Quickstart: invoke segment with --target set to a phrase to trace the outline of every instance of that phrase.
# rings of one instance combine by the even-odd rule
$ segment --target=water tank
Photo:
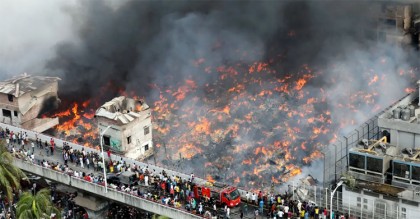
[[[415,115],[415,107],[412,105],[409,106],[410,113],[410,117],[414,117]]]
[[[410,109],[403,109],[401,112],[401,119],[405,121],[406,121],[410,120]]]
[[[395,108],[393,111],[393,118],[395,119],[399,119],[400,118],[401,110],[400,108]]]

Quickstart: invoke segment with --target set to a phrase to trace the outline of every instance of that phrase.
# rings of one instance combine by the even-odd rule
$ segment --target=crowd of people
[[[195,197],[193,190],[195,185],[193,173],[187,180],[175,175],[169,175],[163,170],[159,172],[147,166],[142,167],[134,163],[130,165],[123,160],[111,160],[110,151],[107,151],[107,157],[102,164],[102,158],[98,153],[92,152],[88,152],[83,148],[80,150],[74,149],[67,143],[63,144],[61,152],[62,162],[37,159],[34,152],[38,150],[45,150],[47,156],[53,155],[55,150],[55,143],[52,137],[50,142],[42,142],[38,137],[33,141],[29,141],[27,133],[21,132],[15,133],[7,129],[5,130],[0,130],[0,137],[6,139],[6,143],[13,154],[18,157],[26,159],[41,166],[63,172],[75,177],[91,182],[104,185],[104,178],[102,174],[103,168],[106,168],[106,172],[117,174],[128,171],[132,172],[135,177],[128,183],[121,183],[109,184],[109,186],[119,191],[128,193],[166,205],[185,210],[210,218],[218,215],[224,218],[232,218],[231,209],[227,206],[222,206],[219,210],[216,201],[208,197]],[[293,200],[289,193],[275,195],[265,194],[261,191],[257,193],[246,193],[245,197],[239,211],[235,213],[241,218],[245,216],[262,217],[279,219],[282,218],[299,218],[306,219],[313,218],[318,219],[325,218],[329,218],[329,211],[325,208],[319,207],[312,203],[303,201]],[[333,218],[348,218],[347,215],[335,214]],[[75,168],[69,167],[71,163]]]

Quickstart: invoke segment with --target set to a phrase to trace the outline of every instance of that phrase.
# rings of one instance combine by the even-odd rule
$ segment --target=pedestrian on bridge
[[[81,155],[79,158],[81,168],[84,168],[83,159],[83,158]]]
[[[45,148],[46,156],[49,156],[49,149],[47,145]],[[46,144],[48,143],[46,142],[45,142]]]
[[[263,213],[264,202],[262,198],[259,203],[259,210],[262,215]]]

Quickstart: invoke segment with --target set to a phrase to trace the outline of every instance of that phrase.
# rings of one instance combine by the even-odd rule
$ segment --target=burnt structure
[[[37,118],[45,108],[54,108],[50,106],[57,106],[60,101],[57,95],[59,78],[55,77],[34,76],[28,75],[26,73],[0,83],[0,122],[31,130],[38,132],[42,132],[51,128],[58,124],[59,122],[58,118]]]
[[[133,159],[143,159],[153,155],[152,127],[150,107],[143,101],[121,96],[115,98],[101,106],[96,112],[95,116],[97,120],[99,131],[102,132],[109,127],[103,135],[103,142],[105,147],[118,154],[122,154],[126,157]]]

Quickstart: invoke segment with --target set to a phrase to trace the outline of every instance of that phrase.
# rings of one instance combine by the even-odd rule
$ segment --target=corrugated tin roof
[[[122,96],[113,99],[109,101],[104,104],[96,111],[95,115],[99,117],[104,117],[109,119],[114,120],[122,124],[127,124],[141,116],[135,111],[139,108],[135,105],[141,106],[141,111],[149,109],[148,105],[141,101],[126,97]]]
[[[16,97],[18,97],[28,92],[30,92],[38,89],[39,88],[56,81],[61,80],[61,79],[57,77],[35,76],[27,75],[25,72],[24,74],[14,77],[11,79],[4,81],[0,82],[0,93],[8,94],[12,94]],[[16,92],[17,90],[18,88],[18,92]]]

